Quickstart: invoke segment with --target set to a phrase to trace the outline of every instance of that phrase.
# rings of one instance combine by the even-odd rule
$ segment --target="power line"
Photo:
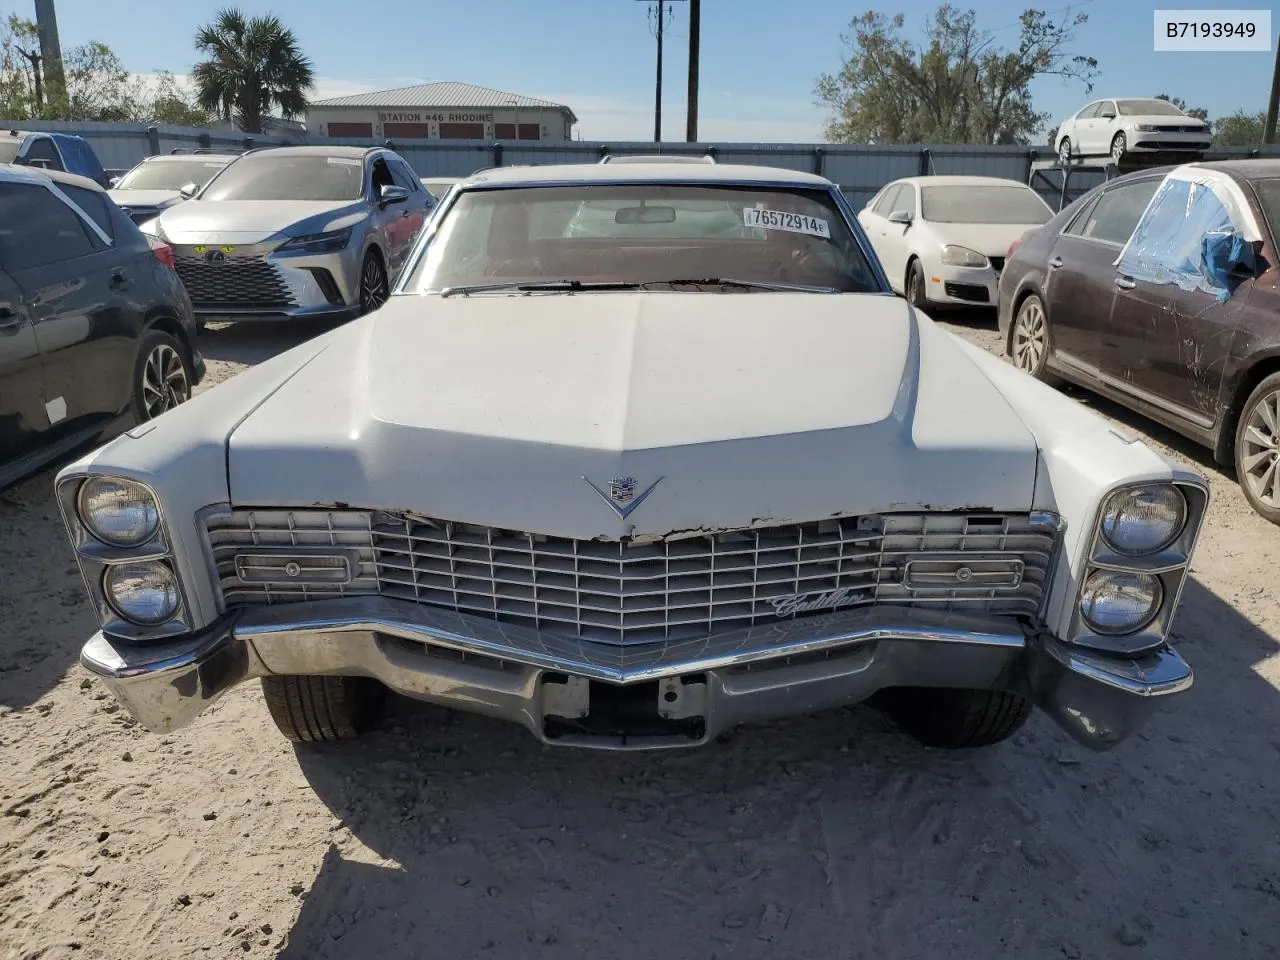
[[[636,0],[650,5],[649,18],[655,25],[654,35],[657,43],[655,93],[655,111],[654,142],[662,142],[662,99],[664,30],[667,24],[674,16],[673,2],[685,2],[683,0]]]

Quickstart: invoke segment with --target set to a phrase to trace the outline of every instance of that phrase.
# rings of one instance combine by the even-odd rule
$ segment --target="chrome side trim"
[[[1075,369],[1077,373],[1085,375],[1110,388],[1133,397],[1140,401],[1193,424],[1203,429],[1211,428],[1215,421],[1211,418],[1171,402],[1133,385],[1110,375],[1062,350],[1054,350],[1056,356],[1068,366]]]

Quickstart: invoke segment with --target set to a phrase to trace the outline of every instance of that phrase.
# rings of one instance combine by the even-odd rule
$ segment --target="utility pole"
[[[1264,144],[1271,144],[1275,142],[1277,123],[1277,112],[1280,105],[1280,38],[1278,38],[1276,47],[1272,81],[1263,140]]]
[[[700,0],[689,0],[690,6],[688,79],[686,141],[695,143],[698,139],[699,60],[700,54]]]
[[[65,84],[54,0],[35,0],[35,11],[37,28],[44,67],[45,87],[50,102],[59,102],[65,98]]]
[[[664,34],[667,16],[671,15],[672,11],[669,5],[673,0],[656,0],[655,4],[657,53],[656,66],[655,97],[655,115],[654,142],[662,142],[662,98]],[[648,4],[652,0],[639,0]]]

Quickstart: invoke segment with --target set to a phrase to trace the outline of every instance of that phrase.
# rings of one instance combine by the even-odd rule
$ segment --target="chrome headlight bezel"
[[[1192,553],[1208,507],[1209,488],[1201,481],[1183,475],[1169,481],[1153,480],[1122,484],[1108,491],[1100,502],[1094,519],[1088,554],[1079,575],[1068,637],[1072,643],[1112,654],[1135,654],[1158,648],[1167,644],[1177,606],[1188,574]],[[1126,554],[1118,552],[1103,536],[1103,521],[1106,509],[1112,498],[1134,489],[1162,485],[1175,486],[1186,504],[1185,517],[1180,530],[1170,542],[1155,551],[1144,554]],[[1090,577],[1100,571],[1118,571],[1152,576],[1158,583],[1161,600],[1154,615],[1141,627],[1126,633],[1104,633],[1094,628],[1083,615],[1081,605],[1083,590]]]
[[[114,473],[68,475],[59,479],[56,490],[60,511],[75,553],[85,587],[104,633],[130,641],[147,641],[164,639],[187,633],[191,630],[190,606],[182,577],[174,558],[163,503],[149,484],[136,478]],[[102,479],[126,481],[140,485],[148,491],[156,504],[158,519],[157,529],[146,541],[132,547],[113,545],[102,540],[91,531],[80,514],[81,490],[87,482]],[[105,578],[110,567],[122,564],[161,560],[168,565],[176,581],[178,602],[173,615],[164,621],[147,623],[130,620],[110,602],[105,587]]]

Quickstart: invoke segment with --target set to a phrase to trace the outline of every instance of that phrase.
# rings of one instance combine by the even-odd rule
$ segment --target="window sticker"
[[[362,165],[362,161],[358,159],[339,157],[327,157],[327,163],[331,165],[348,166],[358,167]]]
[[[755,227],[801,234],[827,239],[831,238],[829,223],[826,219],[782,211],[771,210],[760,207],[750,207],[743,210],[744,224],[748,227]]]

